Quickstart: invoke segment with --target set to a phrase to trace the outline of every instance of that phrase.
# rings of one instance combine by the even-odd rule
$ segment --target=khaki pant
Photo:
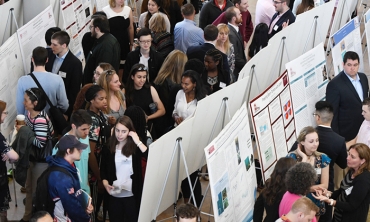
[[[25,212],[23,218],[24,221],[29,221],[32,215],[32,198],[34,193],[36,192],[37,180],[42,173],[47,169],[48,165],[47,163],[44,163],[30,162],[30,167],[29,167],[27,172],[26,187],[26,195]]]

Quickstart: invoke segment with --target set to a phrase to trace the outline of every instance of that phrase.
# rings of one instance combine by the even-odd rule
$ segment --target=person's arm
[[[25,90],[23,88],[22,79],[26,77],[20,77],[18,81],[16,97],[16,102],[17,114],[25,114],[25,108],[23,103]]]
[[[220,14],[212,24],[216,26],[221,23],[225,24],[229,24],[228,23],[225,17],[225,12],[224,12]]]
[[[355,144],[357,140],[358,136],[355,137],[355,138],[347,142],[346,143],[346,147],[348,151],[349,147]]]
[[[147,151],[147,147],[142,140],[141,142],[140,139],[137,134],[136,132],[132,131],[130,131],[128,135],[131,136],[134,142],[143,154],[144,153]]]
[[[43,116],[38,116],[34,121],[30,121],[34,126],[30,128],[32,128],[35,134],[35,138],[33,142],[33,145],[39,148],[43,148],[47,140],[47,136],[49,135],[46,133],[50,130],[52,134],[52,129],[49,128],[48,122],[51,120],[45,120],[47,119]]]
[[[209,2],[205,4],[204,4],[200,12],[199,21],[199,27],[204,30],[204,28],[208,25],[207,23],[209,14],[208,11],[209,11],[208,8],[208,4],[210,4],[210,2]]]
[[[264,200],[263,195],[264,194],[260,193],[254,205],[253,216],[253,221],[260,222],[258,221],[262,222],[263,221],[264,207]]]
[[[92,122],[89,133],[89,140],[90,150],[88,163],[90,168],[95,176],[98,182],[99,189],[103,188],[102,187],[102,183],[101,180],[100,173],[97,161],[95,154],[95,151],[97,143],[99,137],[100,127],[99,121],[96,117],[92,116]]]
[[[317,190],[327,189],[328,188],[329,178],[329,163],[326,167],[322,168],[321,169],[321,173],[320,184],[314,185],[310,187],[310,192],[315,192]]]
[[[180,99],[180,93],[183,93],[180,91],[179,90],[176,96],[176,99],[173,112],[172,115],[173,118],[176,124],[179,125],[183,120],[184,119],[180,116],[179,116],[177,108],[179,103],[181,102]]]
[[[69,106],[69,102],[67,96],[66,91],[63,80],[62,79],[59,75],[58,78],[58,85],[57,102],[57,107],[61,109],[64,112],[66,112]],[[52,100],[51,98],[50,100]]]
[[[252,20],[251,15],[248,10],[247,12],[247,18],[243,18],[243,19],[247,19],[246,22],[245,31],[244,42],[244,46],[246,46],[246,45],[249,41],[252,35],[254,28]]]
[[[331,123],[332,130],[338,133],[339,131],[338,126],[339,128],[339,120],[338,115],[340,100],[340,93],[336,86],[337,82],[333,82],[333,80],[328,83],[326,90],[326,101],[330,103],[332,105],[333,109],[333,115],[334,113],[333,119]]]
[[[76,99],[81,87],[83,70],[82,72],[82,64],[77,58],[73,58],[77,60],[73,63],[73,69],[69,69],[73,71],[74,72],[68,73],[67,74],[68,81],[66,78],[66,82],[65,89],[68,89],[67,96],[69,106],[66,112],[67,115],[70,116],[72,112]],[[71,53],[73,52],[68,52]]]
[[[140,16],[139,19],[138,24],[138,28],[140,31],[140,29],[145,27],[145,18],[147,14],[147,12],[143,12]]]
[[[243,58],[243,56],[238,54],[238,50],[235,49],[235,47],[238,47],[237,45],[236,43],[237,41],[236,36],[234,35],[229,34],[229,37],[230,41],[233,45],[235,50],[235,67],[236,67],[241,71],[244,66],[246,63],[246,62]],[[244,50],[242,50],[243,52],[241,53],[244,53]],[[244,46],[238,46],[241,47],[242,47]]]
[[[153,86],[150,86],[151,93],[153,101],[154,102],[157,104],[157,111],[151,115],[148,116],[148,120],[154,119],[158,117],[165,115],[165,109],[162,102],[161,101],[159,97],[157,92]]]
[[[130,23],[130,24],[127,31],[128,31],[130,44],[130,51],[132,51],[132,49],[134,42],[134,32],[133,17],[131,7],[130,9],[129,17]]]
[[[340,168],[345,169],[347,166],[347,157],[348,155],[346,146],[344,141],[344,137],[343,139],[342,145],[341,147],[335,162]]]

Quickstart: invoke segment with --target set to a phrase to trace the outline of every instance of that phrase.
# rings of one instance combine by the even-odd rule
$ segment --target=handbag
[[[58,134],[62,134],[62,131],[69,125],[63,114],[63,112],[57,107],[53,105],[48,96],[32,72],[30,75],[38,87],[38,88],[42,90],[45,95],[50,108],[49,109],[50,118],[53,124],[54,129],[57,133]]]

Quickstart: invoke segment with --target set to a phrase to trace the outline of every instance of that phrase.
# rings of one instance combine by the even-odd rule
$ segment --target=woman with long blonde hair
[[[220,23],[222,24],[217,25],[217,27],[219,31],[218,38],[216,44],[216,48],[222,52],[227,55],[228,63],[230,70],[230,78],[231,82],[237,81],[236,80],[234,74],[233,74],[235,66],[235,59],[234,48],[232,44],[230,43],[229,38],[229,32],[230,32],[228,27],[226,24]]]

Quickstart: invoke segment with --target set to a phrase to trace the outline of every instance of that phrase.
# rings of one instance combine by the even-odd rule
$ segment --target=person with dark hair
[[[85,109],[85,106],[83,105],[86,105],[85,96],[86,91],[93,85],[97,84],[100,76],[103,72],[109,70],[113,70],[114,68],[108,63],[100,63],[96,68],[94,71],[93,82],[94,83],[89,83],[84,85],[81,89],[77,95],[77,97],[75,103],[73,107],[73,112],[74,112],[79,109]]]
[[[288,213],[291,209],[294,202],[298,199],[310,192],[310,187],[314,184],[317,177],[315,169],[313,168],[311,164],[303,162],[299,162],[293,166],[287,171],[284,182],[287,192],[284,194],[279,206],[279,217]],[[316,217],[311,222],[317,222]]]
[[[367,145],[360,143],[356,143],[349,148],[348,152],[347,163],[348,171],[341,183],[340,189],[333,192],[329,191],[317,194],[316,198],[321,201],[323,201],[335,208],[333,216],[333,222],[337,222],[354,221],[363,222],[367,221],[370,201],[370,149]]]
[[[200,212],[194,205],[187,203],[180,205],[176,210],[176,221],[179,222],[196,222],[200,216]]]
[[[240,72],[246,63],[247,61],[245,53],[244,48],[243,40],[241,35],[239,26],[238,26],[242,21],[242,17],[241,13],[239,9],[233,6],[233,7],[228,8],[225,13],[225,17],[228,22],[228,26],[230,31],[229,36],[230,41],[232,44],[234,48],[235,60],[235,66],[233,74],[234,78],[235,78],[234,81],[237,81]]]
[[[270,177],[266,182],[265,188],[261,191],[254,205],[253,217],[253,221],[260,222],[264,221],[265,222],[275,222],[279,217],[279,205],[281,200],[283,196],[287,190],[284,181],[286,173],[292,166],[296,164],[296,161],[291,158],[283,157],[278,160]],[[263,221],[262,219],[264,215],[264,210],[267,213]]]
[[[141,63],[145,66],[147,70],[149,70],[147,78],[150,83],[154,81],[163,63],[164,59],[161,54],[151,47],[152,42],[152,38],[150,29],[143,27],[145,28],[141,28],[137,35],[139,42],[139,46],[133,51],[128,54],[125,65],[125,70],[123,77],[122,82],[126,84],[130,78],[130,72],[132,68],[135,64]]]
[[[315,7],[315,3],[314,0],[301,0],[301,3],[298,5],[296,9],[297,9],[295,13],[293,10],[293,14],[298,15],[310,10],[314,8]]]
[[[186,53],[188,57],[188,59],[197,59],[201,61],[204,61],[205,55],[208,50],[217,48],[215,46],[217,42],[219,32],[217,27],[213,25],[207,25],[204,29],[204,37],[205,43],[201,45],[195,46],[191,46],[188,48]],[[223,67],[225,71],[228,75],[230,73],[229,68],[227,55],[223,53],[220,54],[222,54],[223,62]]]
[[[122,78],[123,71],[124,65],[127,55],[131,50],[133,46],[134,42],[134,22],[132,10],[130,7],[125,5],[125,1],[119,0],[109,0],[109,5],[105,6],[102,10],[106,13],[108,20],[109,20],[110,32],[118,41],[120,45],[120,68],[119,77]]]
[[[34,71],[32,72],[43,88],[45,92],[49,98],[52,104],[64,112],[69,108],[65,87],[61,76],[50,73],[45,70],[45,65],[47,61],[48,57],[47,50],[43,47],[36,47],[32,53],[32,61],[34,65]],[[33,87],[37,87],[37,85],[29,74],[18,78],[16,100],[17,114],[26,114],[25,108],[23,104],[25,90]],[[45,110],[45,112],[49,114],[49,106],[47,103]]]
[[[200,12],[199,23],[199,27],[203,29],[208,25],[215,21],[222,13],[223,12],[225,12],[228,8],[233,6],[233,3],[229,0],[211,0],[204,4]]]
[[[128,221],[137,221],[139,213],[143,186],[143,182],[141,161],[142,157],[147,158],[148,154],[148,148],[140,139],[137,133],[130,118],[126,116],[122,116],[117,121],[113,129],[114,134],[111,140],[109,149],[103,150],[103,155],[101,167],[101,175],[104,187],[109,194],[109,205],[108,210],[109,216],[109,220],[113,222],[121,222],[123,217]]]
[[[95,37],[92,37],[91,33],[91,29],[90,31],[85,33],[81,41],[81,43],[83,50],[85,58],[86,58],[90,55],[89,54],[95,43],[96,39]],[[103,16],[107,17],[106,13],[102,11],[96,11],[91,17],[91,19],[93,19],[99,16]]]
[[[269,25],[269,39],[273,37],[276,33],[280,32],[282,29],[295,22],[295,17],[291,10],[289,6],[290,0],[283,0],[279,1],[273,1],[275,8],[276,13],[273,16]]]
[[[149,29],[151,30],[152,34],[152,47],[161,54],[163,58],[166,58],[168,54],[174,50],[174,42],[173,35],[170,33],[166,31],[166,26],[164,18],[160,13],[156,13],[150,18],[149,23]]]
[[[141,141],[142,141],[148,148],[150,144],[147,143],[147,134],[148,136],[146,124],[147,118],[146,120],[147,117],[144,111],[141,107],[133,105],[133,106],[128,107],[126,111],[125,112],[125,116],[128,116],[131,120],[134,126],[135,130]]]
[[[174,31],[175,25],[183,20],[183,18],[181,14],[181,10],[180,6],[182,6],[186,2],[179,0],[162,0],[162,5],[163,9],[166,13],[170,22],[171,26],[170,33],[172,33],[173,35]]]
[[[255,31],[253,36],[252,41],[249,47],[248,52],[248,60],[252,58],[254,56],[261,50],[268,45],[268,25],[264,23],[261,23],[256,26]]]
[[[224,88],[230,84],[230,78],[229,73],[226,73],[224,69],[222,57],[222,52],[216,49],[209,49],[204,57],[204,61],[205,69],[201,77],[203,83],[206,87],[208,92],[207,94],[209,95],[223,88]]]
[[[46,97],[42,90],[38,88],[30,88],[25,90],[23,103],[25,108],[27,112],[25,120],[25,125],[15,125],[19,135],[21,128],[28,127],[34,132],[33,145],[32,149],[43,149],[48,139],[48,137],[54,134],[53,126],[45,110],[46,102]],[[47,170],[48,164],[43,160],[38,159],[36,155],[32,152],[30,152],[29,161],[29,167],[27,171],[27,177],[25,185],[26,191],[25,212],[22,219],[24,221],[29,221],[32,214],[32,198],[36,190],[37,180],[44,170]]]
[[[53,54],[48,56],[48,61],[45,66],[46,71],[56,74],[62,77],[67,95],[69,106],[65,114],[69,117],[72,112],[76,97],[80,89],[81,84],[82,80],[82,64],[80,60],[69,50],[70,37],[68,33],[64,31],[60,31],[53,34],[51,38],[51,47]]]
[[[7,170],[7,166],[6,161],[7,161],[11,162],[16,161],[19,159],[19,155],[13,149],[9,144],[3,134],[0,131],[0,152],[2,160],[0,163],[0,201],[1,199],[0,206],[0,221],[3,222],[7,222],[7,211],[9,208],[9,202],[11,202],[11,198],[8,183]],[[6,108],[7,103],[1,100],[0,101],[0,126],[1,128],[1,123],[3,123],[8,114],[8,112]]]
[[[302,197],[297,200],[296,200],[292,206],[291,210],[286,214],[282,215],[276,222],[288,222],[292,221],[297,222],[303,222],[312,221],[315,217],[316,212],[320,209],[308,198],[306,197]]]
[[[321,189],[328,189],[329,177],[329,165],[331,160],[326,154],[318,152],[317,150],[319,143],[319,138],[315,128],[309,126],[303,128],[299,134],[297,139],[298,147],[295,151],[288,153],[287,157],[290,157],[294,159],[298,162],[305,162],[309,163],[314,167],[317,172],[317,178],[314,185],[310,187],[310,191],[307,195],[320,209],[316,216],[319,217],[327,212],[324,203],[316,200],[311,194]]]
[[[50,214],[46,211],[39,211],[35,213],[34,213],[30,220],[28,221],[31,222],[53,222],[53,219]]]
[[[91,83],[92,81],[93,71],[99,63],[104,62],[111,64],[118,73],[119,70],[121,54],[120,45],[116,38],[110,33],[109,21],[108,21],[107,17],[103,16],[95,16],[91,21],[89,27],[91,31],[91,36],[97,39],[94,45],[86,59],[86,63],[84,71],[83,80],[83,84]]]
[[[90,203],[85,209],[81,201],[87,201],[80,195],[83,195],[80,183],[79,173],[74,163],[75,161],[79,161],[81,157],[81,153],[89,146],[82,143],[77,139],[75,135],[65,135],[60,140],[57,146],[58,150],[55,156],[49,156],[46,161],[50,167],[57,166],[65,169],[68,173],[63,172],[59,170],[52,170],[47,179],[48,183],[47,184],[50,197],[55,203],[54,214],[54,221],[72,221],[87,222],[91,221],[90,215],[95,207]]]
[[[161,118],[166,112],[163,104],[159,97],[157,92],[155,88],[149,84],[147,78],[148,72],[146,67],[142,64],[138,63],[132,67],[126,86],[126,95],[127,107],[134,105],[141,107],[145,112],[147,116],[149,130],[153,137],[153,139],[157,139],[163,134],[163,130]]]
[[[249,11],[248,10],[248,0],[234,0],[232,1],[234,5],[234,6],[240,10],[242,16],[242,20],[239,24],[239,30],[242,37],[243,43],[243,47],[245,48],[253,32],[253,24],[251,15]],[[224,11],[212,24],[217,26],[218,25],[222,23],[227,24],[228,22],[225,15]]]
[[[162,6],[162,0],[149,0],[148,3],[148,11],[143,12],[143,10],[139,18],[138,27],[139,30],[143,28],[149,28],[149,21],[154,14],[157,13],[161,14],[163,17],[165,21],[166,27],[166,31],[170,33],[171,33],[171,24],[168,18],[168,12],[164,11],[163,7]]]
[[[175,49],[182,50],[185,54],[187,51],[188,47],[192,46],[193,45],[199,45],[204,44],[204,39],[203,37],[204,33],[202,29],[196,26],[196,23],[194,22],[195,12],[194,6],[190,3],[187,3],[181,7],[181,13],[184,18],[184,20],[180,22],[177,23],[174,28],[174,39]]]
[[[205,68],[203,60],[195,59],[188,59],[188,60],[185,65],[184,70],[185,71],[189,70],[193,70],[197,72],[200,76],[202,74]]]
[[[45,41],[47,45],[46,48],[48,52],[48,57],[52,55],[53,55],[53,53],[51,47],[51,38],[54,33],[61,31],[62,30],[58,27],[52,27],[48,29],[45,34]],[[31,67],[31,71],[33,70]],[[32,63],[31,64],[32,66]]]

